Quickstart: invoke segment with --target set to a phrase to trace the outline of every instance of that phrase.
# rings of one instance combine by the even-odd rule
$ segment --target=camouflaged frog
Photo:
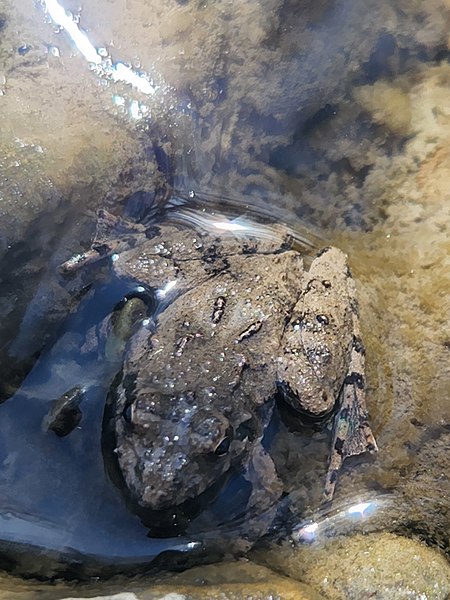
[[[154,318],[143,320],[128,342],[122,373],[116,389],[113,410],[117,459],[129,493],[141,507],[158,510],[178,505],[201,494],[231,469],[246,469],[249,479],[279,495],[273,463],[260,444],[278,393],[298,412],[321,421],[334,416],[329,468],[325,483],[325,498],[331,500],[339,470],[346,457],[377,449],[368,421],[364,392],[364,347],[361,341],[355,287],[344,253],[333,247],[323,248],[306,271],[300,253],[294,249],[293,238],[278,226],[271,237],[225,236],[173,224],[147,226],[127,222],[100,210],[96,237],[90,252],[74,257],[62,266],[65,271],[72,271],[89,262],[108,257],[116,277],[124,278],[153,297],[155,303]]]

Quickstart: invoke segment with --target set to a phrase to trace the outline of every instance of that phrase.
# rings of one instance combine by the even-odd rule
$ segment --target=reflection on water
[[[346,503],[342,500],[335,506],[322,509],[313,520],[311,518],[294,526],[290,538],[295,544],[315,543],[319,544],[324,542],[327,538],[359,532],[366,532],[376,530],[395,518],[395,496],[387,494],[364,498],[352,504],[357,496],[356,492]]]
[[[200,193],[190,190],[187,197],[179,190],[170,200],[168,206],[169,210],[167,215],[169,222],[182,223],[214,235],[216,233],[222,238],[226,236],[237,238],[253,237],[258,240],[281,241],[287,232],[293,239],[293,248],[304,254],[313,253],[319,249],[324,242],[322,238],[310,228],[305,226],[289,227],[289,212],[277,209],[276,223],[273,217],[273,211],[270,206],[263,204],[257,204],[246,198],[237,199],[229,196]]]
[[[124,82],[134,87],[140,92],[146,95],[153,95],[158,89],[146,75],[137,72],[128,66],[121,62],[113,62],[105,48],[95,48],[90,41],[86,32],[81,30],[79,26],[79,16],[74,16],[60,4],[55,0],[42,0],[42,4],[45,10],[49,15],[54,24],[58,26],[68,34],[79,52],[91,65],[97,74],[115,81]],[[148,108],[135,102],[131,104],[131,115],[137,119],[139,111],[143,117],[148,110]]]

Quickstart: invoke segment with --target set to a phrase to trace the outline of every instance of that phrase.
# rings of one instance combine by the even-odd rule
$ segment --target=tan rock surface
[[[382,600],[430,599],[437,600],[446,600],[450,592],[450,566],[442,554],[420,542],[387,533],[359,535],[331,540],[319,548],[314,546],[293,549],[287,546],[279,548],[265,557],[274,568],[290,576],[307,582],[320,592],[329,600],[360,600],[364,598],[376,598]]]
[[[155,582],[138,579],[125,581],[121,580],[99,584],[72,586],[55,585],[53,589],[39,584],[29,585],[13,578],[0,580],[0,600],[33,600],[38,597],[42,600],[73,600],[77,598],[103,600],[247,600],[251,598],[255,600],[323,600],[322,596],[314,591],[310,586],[277,574],[265,567],[245,561],[239,561],[194,568],[183,573],[166,576]]]

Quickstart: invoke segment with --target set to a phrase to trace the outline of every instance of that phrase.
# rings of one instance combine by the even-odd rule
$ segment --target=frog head
[[[242,457],[251,441],[248,426],[236,427],[236,421],[226,416],[226,411],[215,410],[210,396],[215,393],[208,389],[195,392],[189,390],[176,394],[168,395],[154,391],[142,391],[130,402],[126,402],[122,414],[116,421],[117,456],[122,473],[131,496],[142,507],[154,510],[161,510],[178,505],[189,499],[196,497],[212,485]],[[242,414],[243,423],[249,423],[249,415]]]

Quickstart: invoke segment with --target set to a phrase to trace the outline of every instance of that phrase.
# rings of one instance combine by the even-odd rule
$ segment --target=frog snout
[[[151,398],[141,395],[134,406],[118,453],[120,465],[128,488],[135,501],[143,507],[153,510],[161,510],[181,504],[199,495],[211,486],[230,468],[231,458],[236,454],[237,446],[243,444],[235,439],[233,428],[229,420],[219,411],[212,410],[209,405],[202,402],[201,394],[190,392],[179,396],[170,397],[163,405],[161,398],[153,394]],[[122,417],[127,421],[127,413]]]
[[[173,485],[167,488],[163,488],[156,482],[154,483],[150,483],[146,485],[140,498],[139,502],[143,507],[152,509],[153,510],[162,510],[178,504],[176,487]]]
[[[142,506],[156,510],[166,509],[180,504],[199,495],[215,481],[218,474],[214,471],[205,471],[202,464],[192,459],[188,462],[185,456],[178,456],[169,461],[154,462],[145,466],[141,478],[141,491],[137,490],[137,495]]]
[[[333,411],[335,406],[335,398],[332,390],[320,385],[312,385],[304,386],[299,389],[290,385],[284,381],[280,381],[277,386],[279,392],[284,400],[298,413],[306,415],[311,418],[321,420],[327,419]]]

